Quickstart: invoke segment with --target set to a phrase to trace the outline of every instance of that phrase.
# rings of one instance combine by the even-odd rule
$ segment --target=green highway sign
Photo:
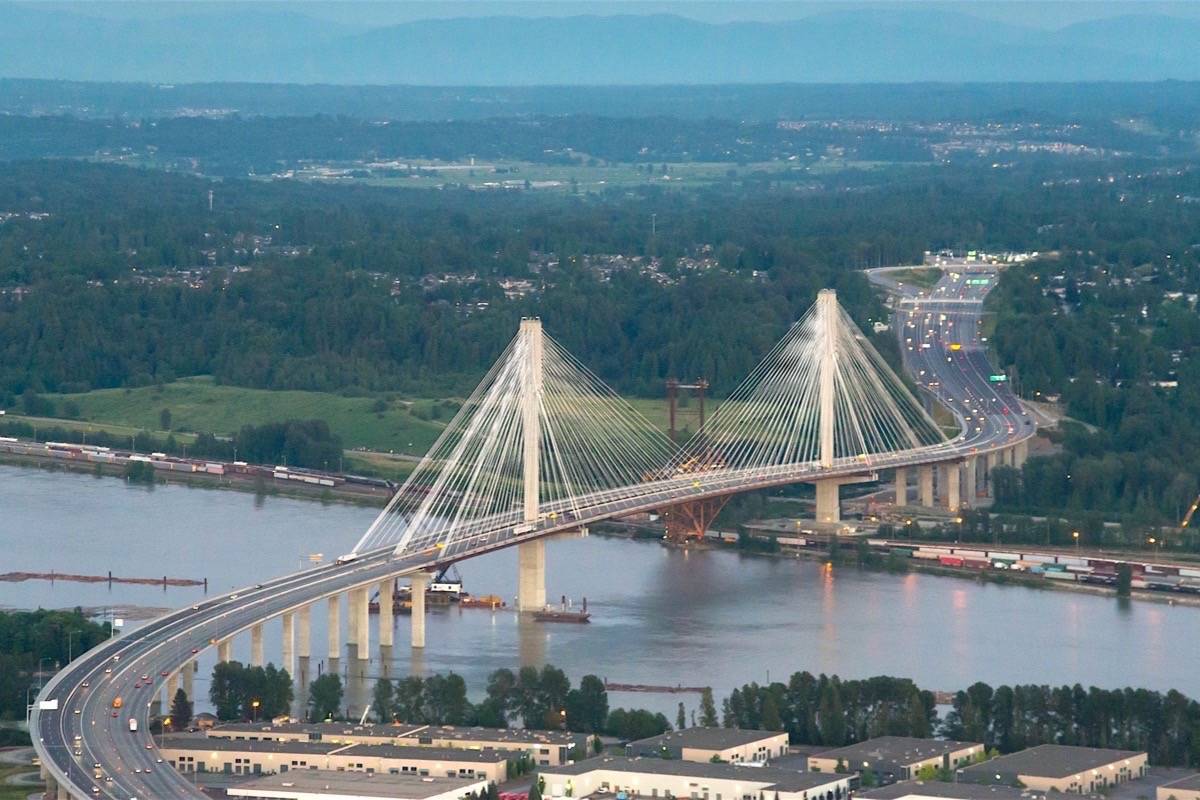
[[[989,382],[1003,382],[1007,381],[1007,376],[1004,374],[989,375]]]

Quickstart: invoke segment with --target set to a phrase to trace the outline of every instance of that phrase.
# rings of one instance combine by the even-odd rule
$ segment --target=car
[[[154,748],[153,747],[152,743],[148,743],[144,746],[146,750],[151,750]]]
[[[112,670],[111,667],[106,667],[105,671],[104,669],[105,674],[111,674]]]
[[[160,764],[164,763],[164,760],[162,758],[158,758],[156,761],[156,763]]]
[[[81,712],[82,711],[78,708],[75,708],[73,712],[75,715],[79,715]]]
[[[169,676],[169,672],[165,670],[164,670],[160,672],[160,676],[163,677],[167,677]]]
[[[111,715],[114,719],[115,718],[119,716],[119,712],[117,711],[113,711]]]
[[[191,649],[191,653],[193,654],[197,654],[199,651],[199,649],[194,647]]]
[[[198,604],[195,604],[191,606],[193,611],[198,611],[200,607],[199,606]]]
[[[91,791],[93,795],[98,795],[101,791],[99,786],[93,786]]]
[[[135,768],[135,771],[134,769],[135,774],[139,774],[143,771],[142,770],[141,768]]]
[[[144,682],[148,682],[150,679],[148,674],[143,674],[140,679]]]
[[[142,684],[140,683],[142,682],[135,682],[134,687],[134,689],[140,689]]]
[[[81,688],[87,688],[90,686],[90,682],[86,680],[85,680],[80,683]]]

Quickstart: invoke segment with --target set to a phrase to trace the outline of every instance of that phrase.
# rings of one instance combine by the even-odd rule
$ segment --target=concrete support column
[[[311,657],[311,605],[306,605],[298,609],[297,614],[297,632],[298,636],[297,647],[297,654],[299,658],[307,659]]]
[[[341,652],[340,595],[333,595],[328,598],[328,656],[332,659],[340,658]]]
[[[263,635],[263,625],[260,623],[255,625],[251,629],[251,666],[261,667],[265,665]]]
[[[370,601],[369,592],[369,587],[363,587],[353,591],[354,599],[354,612],[356,619],[356,634],[357,656],[359,660],[368,660],[370,647],[369,605]]]
[[[518,559],[519,565],[517,610],[521,612],[542,610],[546,605],[545,570],[545,541],[540,539],[518,544]]]
[[[963,505],[967,507],[974,507],[977,502],[977,472],[976,457],[972,456],[966,459],[964,463],[964,489],[962,493]]]
[[[346,633],[345,643],[348,645],[357,645],[358,639],[358,616],[356,610],[357,594],[356,590],[351,590],[346,593],[347,614]]]
[[[71,800],[69,792],[66,786],[59,784],[56,788],[56,792],[57,800]]]
[[[289,612],[282,615],[282,636],[280,666],[291,676],[295,676],[295,616],[293,612]]]
[[[389,579],[378,583],[379,607],[378,621],[379,629],[379,642],[381,647],[392,647],[394,643],[394,609],[393,605],[394,597],[393,581]]]
[[[993,474],[995,469],[1000,463],[1000,454],[996,451],[991,451],[986,454],[986,473],[985,477],[986,485],[986,490],[989,497],[994,497],[994,492]]]
[[[1013,447],[1014,462],[1013,466],[1018,469],[1022,467],[1027,459],[1028,455],[1028,440],[1022,440]]]
[[[836,523],[840,521],[840,482],[836,479],[815,481],[816,499],[816,522],[821,523]]]
[[[895,497],[894,501],[896,506],[906,506],[908,494],[907,487],[907,468],[898,466],[895,470],[894,480],[895,484]]]
[[[426,572],[417,572],[410,577],[411,587],[412,616],[411,623],[411,647],[416,648],[425,648],[425,594],[431,575]]]
[[[183,668],[182,673],[182,688],[189,701],[193,700],[194,684],[194,678],[197,666],[196,662],[194,659],[187,662]]]
[[[228,662],[232,661],[232,639],[226,639],[218,643],[218,662]]]
[[[179,688],[180,678],[180,673],[172,673],[168,678],[165,689],[166,693],[166,700],[164,706],[164,711],[168,713],[174,700],[174,698]]]
[[[958,462],[953,462],[943,465],[942,470],[944,502],[948,511],[955,513],[961,509],[960,484],[960,466]]]
[[[932,465],[920,465],[918,468],[918,475],[920,504],[924,507],[931,508],[935,506],[934,498],[933,469]]]

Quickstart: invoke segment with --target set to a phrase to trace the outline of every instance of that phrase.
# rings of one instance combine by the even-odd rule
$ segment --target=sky
[[[221,0],[217,2],[198,2],[194,0],[157,0],[153,2],[98,0],[26,0],[41,7],[57,7],[113,18],[171,16],[181,13],[218,13],[226,5],[258,5],[292,10],[314,17],[367,28],[419,19],[490,15],[542,16],[670,13],[715,23],[739,20],[781,21],[836,10],[884,7],[954,10],[1005,23],[1043,29],[1054,29],[1085,20],[1128,15],[1148,14],[1200,18],[1200,2],[1164,2],[1160,0],[1006,0],[960,0],[956,2],[924,2],[920,0],[884,0],[872,3],[859,0],[784,1],[776,0],[709,0],[698,2],[664,2],[660,0],[534,0],[429,0],[390,2],[386,0],[292,0],[288,2],[259,2],[255,0]]]

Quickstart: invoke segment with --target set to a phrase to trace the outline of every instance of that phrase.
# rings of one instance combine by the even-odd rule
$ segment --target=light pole
[[[1077,552],[1077,555],[1080,551],[1080,532],[1077,530],[1073,530],[1072,533]]]
[[[68,631],[68,664],[73,661],[73,637],[81,632],[78,631]]]
[[[166,730],[170,726],[172,721],[170,716],[166,716],[162,721],[160,728],[160,736],[159,747],[162,748],[164,743]]]
[[[256,722],[257,711],[261,704],[259,699],[254,699],[251,701],[252,715],[252,722]]]

